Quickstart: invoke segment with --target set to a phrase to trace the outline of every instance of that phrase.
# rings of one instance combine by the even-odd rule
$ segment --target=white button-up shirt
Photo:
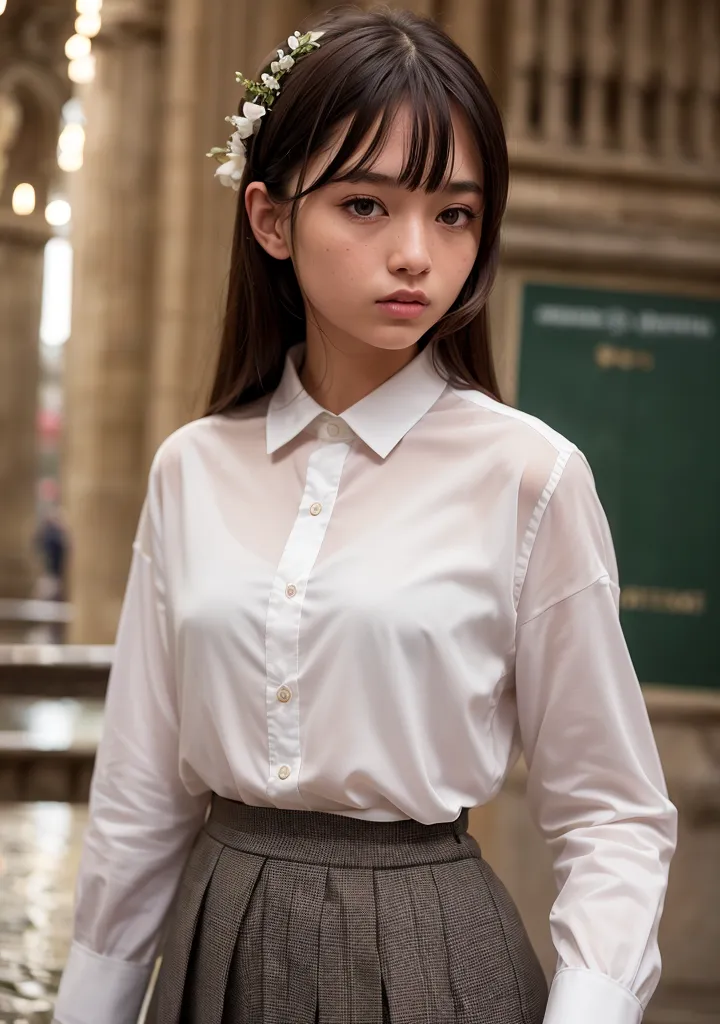
[[[164,919],[212,792],[250,804],[331,812],[380,822],[410,817],[426,823],[454,820],[462,809],[492,800],[521,750],[529,766],[528,798],[536,822],[552,848],[559,894],[550,919],[559,959],[547,1013],[547,1024],[637,1024],[659,976],[657,932],[676,827],[642,696],[619,624],[617,575],[612,542],[587,463],[574,446],[543,423],[477,392],[454,389],[434,370],[430,348],[340,417],[329,415],[303,389],[297,376],[301,347],[288,358],[282,382],[270,399],[183,426],[162,445],[152,467],[121,619],[79,880],[75,937],[55,1014],[62,1024],[134,1024],[149,977]]]

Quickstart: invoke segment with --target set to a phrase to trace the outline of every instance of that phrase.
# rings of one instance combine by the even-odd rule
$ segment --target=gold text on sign
[[[618,369],[627,371],[638,370],[648,372],[655,369],[655,357],[652,352],[645,350],[616,346],[606,343],[596,345],[594,352],[595,363],[603,370]]]
[[[703,615],[706,609],[707,599],[706,591],[698,590],[677,590],[669,588],[634,586],[628,586],[621,589],[621,608],[625,611],[643,611],[656,612],[675,615]]]

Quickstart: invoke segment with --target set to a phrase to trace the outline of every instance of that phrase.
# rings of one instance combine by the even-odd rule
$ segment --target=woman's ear
[[[287,237],[287,208],[272,201],[263,182],[253,181],[246,187],[244,199],[250,225],[255,238],[268,254],[277,259],[282,260],[290,258],[291,254]]]

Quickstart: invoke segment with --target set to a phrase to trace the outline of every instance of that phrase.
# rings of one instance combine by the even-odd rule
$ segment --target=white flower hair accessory
[[[262,119],[271,108],[281,89],[281,80],[294,66],[298,61],[316,49],[323,32],[308,32],[303,35],[296,31],[287,41],[290,52],[286,54],[282,49],[277,49],[277,60],[272,61],[267,72],[262,73],[260,82],[247,79],[240,72],[236,72],[236,81],[242,85],[250,99],[243,104],[242,115],[232,115],[225,119],[235,128],[225,147],[214,147],[205,155],[216,160],[220,165],[216,170],[215,175],[223,185],[239,190],[247,158],[246,140],[256,134],[262,124]]]

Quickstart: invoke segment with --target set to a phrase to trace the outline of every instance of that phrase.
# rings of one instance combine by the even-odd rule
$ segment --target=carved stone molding
[[[64,41],[72,34],[75,11],[73,0],[51,0],[32,4],[29,0],[14,0],[2,16],[2,31],[0,35],[0,97],[5,97],[5,108],[15,107],[17,118],[11,139],[6,139],[0,176],[0,205],[8,207],[12,190],[19,181],[29,181],[35,186],[38,206],[44,205],[45,193],[56,170],[55,155],[61,108],[71,94],[71,84],[67,76],[67,62],[64,56]]]
[[[130,42],[139,38],[160,39],[164,30],[164,0],[105,0],[102,10],[102,28],[94,43],[96,50],[111,45],[121,45],[125,42]]]
[[[74,0],[11,0],[2,17],[2,32],[0,36],[0,69],[17,61],[27,61],[54,71],[58,78],[58,85],[69,91],[65,70],[66,64],[63,53],[63,43],[72,33],[76,14]]]
[[[567,270],[627,272],[635,274],[651,273],[657,277],[672,280],[687,277],[696,282],[701,281],[716,283],[720,274],[720,240],[679,238],[670,232],[664,233],[613,230],[591,225],[573,228],[557,225],[533,223],[508,216],[503,230],[504,262],[510,264]]]
[[[7,209],[0,208],[0,242],[10,242],[19,245],[42,248],[52,236],[52,232],[47,223],[42,212],[38,211],[29,216],[19,217]]]

